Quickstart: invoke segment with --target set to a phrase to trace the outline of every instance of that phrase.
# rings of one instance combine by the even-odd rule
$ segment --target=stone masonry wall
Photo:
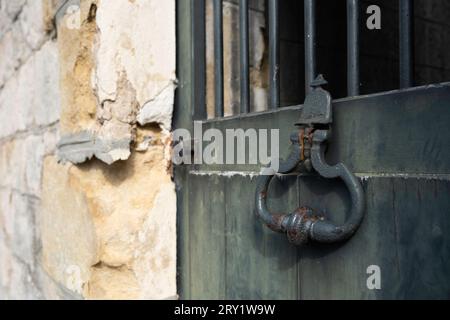
[[[168,299],[176,297],[176,236],[175,229],[176,201],[170,161],[171,125],[175,85],[175,0],[130,0],[124,1],[88,0],[76,1],[68,0],[0,0],[0,299],[53,299],[64,298],[111,299],[120,298],[143,299]]]

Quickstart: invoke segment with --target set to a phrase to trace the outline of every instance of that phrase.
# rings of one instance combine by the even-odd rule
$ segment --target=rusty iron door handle
[[[360,182],[350,170],[342,162],[330,167],[324,159],[326,144],[331,132],[330,126],[332,121],[331,100],[329,93],[320,87],[327,82],[320,76],[312,83],[313,91],[306,98],[302,111],[302,116],[297,124],[300,128],[299,133],[291,135],[292,150],[286,161],[281,161],[277,172],[267,171],[258,177],[256,190],[255,201],[256,214],[271,230],[286,234],[289,241],[297,245],[301,245],[311,241],[326,243],[333,243],[343,241],[351,237],[359,227],[364,217],[365,205],[365,199],[363,189]],[[270,182],[276,174],[285,174],[293,172],[298,169],[305,171],[314,171],[324,178],[338,178],[342,179],[349,191],[351,199],[351,208],[349,217],[343,225],[338,225],[324,217],[316,215],[311,208],[301,207],[289,214],[272,214],[268,208],[266,202]]]

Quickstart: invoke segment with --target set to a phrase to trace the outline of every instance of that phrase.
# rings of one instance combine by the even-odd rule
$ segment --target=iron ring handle
[[[255,199],[256,214],[271,230],[282,233],[286,233],[290,242],[299,245],[312,241],[323,243],[333,243],[342,241],[351,237],[356,231],[363,220],[365,204],[363,189],[358,179],[349,170],[344,164],[340,163],[334,166],[330,166],[325,162],[324,157],[325,141],[327,140],[329,132],[325,130],[316,130],[313,135],[313,141],[311,149],[311,157],[312,167],[322,176],[326,178],[341,178],[349,189],[352,206],[350,212],[350,216],[344,224],[339,227],[332,222],[314,214],[312,209],[306,207],[302,207],[289,214],[272,214],[268,208],[266,201],[270,182],[276,172],[266,173],[258,177]],[[298,141],[294,141],[294,148],[287,160],[280,163],[280,169],[277,173],[285,174],[293,171],[302,160],[300,157],[301,148]],[[292,160],[296,161],[295,166]]]
[[[339,163],[333,166],[328,165],[324,158],[325,142],[328,138],[329,132],[325,130],[316,130],[313,136],[313,141],[311,153],[311,159],[313,168],[323,177],[328,178],[340,178],[345,184],[350,193],[351,203],[350,215],[345,223],[339,226],[328,220],[319,220],[311,226],[311,239],[318,242],[327,243],[332,243],[342,241],[351,237],[359,227],[364,217],[365,207],[365,199],[363,189],[361,183],[356,177],[343,163]]]
[[[256,213],[259,218],[271,229],[276,232],[285,232],[285,223],[282,222],[286,219],[286,215],[272,214],[269,210],[266,203],[266,199],[268,192],[268,188],[271,180],[276,173],[286,174],[293,171],[301,161],[301,148],[298,141],[298,137],[292,135],[291,140],[293,143],[293,149],[287,159],[287,160],[279,162],[279,168],[276,172],[269,168],[264,169],[261,175],[258,176],[257,183],[255,203]]]

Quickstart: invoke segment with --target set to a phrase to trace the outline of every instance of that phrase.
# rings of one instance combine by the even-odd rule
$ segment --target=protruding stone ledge
[[[95,133],[87,131],[84,131],[79,133],[63,136],[57,146],[57,160],[63,163],[70,162],[74,164],[82,163],[93,158],[94,156],[107,164],[111,164],[119,160],[125,160],[129,158],[130,154],[130,139],[112,140],[108,140],[97,137]]]

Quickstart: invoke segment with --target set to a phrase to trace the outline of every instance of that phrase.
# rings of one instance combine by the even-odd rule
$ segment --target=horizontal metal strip
[[[335,100],[333,104],[334,119],[333,126],[333,134],[327,155],[327,161],[331,164],[343,161],[353,172],[374,172],[410,174],[450,174],[450,168],[450,90],[450,83],[445,83],[364,96]],[[225,129],[279,129],[280,156],[287,156],[289,152],[289,135],[297,129],[294,125],[299,115],[300,105],[272,111],[238,116],[212,121],[203,122],[202,130],[213,128],[219,129],[225,137]],[[260,165],[225,165],[200,165],[197,169],[219,171],[260,171]]]
[[[414,179],[437,180],[450,181],[450,174],[420,174],[398,173],[354,173],[359,178],[366,180],[372,178],[387,178]],[[193,175],[202,176],[209,176],[211,175],[228,177],[237,176],[257,177],[260,173],[256,171],[217,171],[209,170],[190,170],[189,174]],[[289,173],[282,176],[293,176],[298,175],[295,173]],[[306,176],[314,176],[311,174],[300,174],[299,177]]]

